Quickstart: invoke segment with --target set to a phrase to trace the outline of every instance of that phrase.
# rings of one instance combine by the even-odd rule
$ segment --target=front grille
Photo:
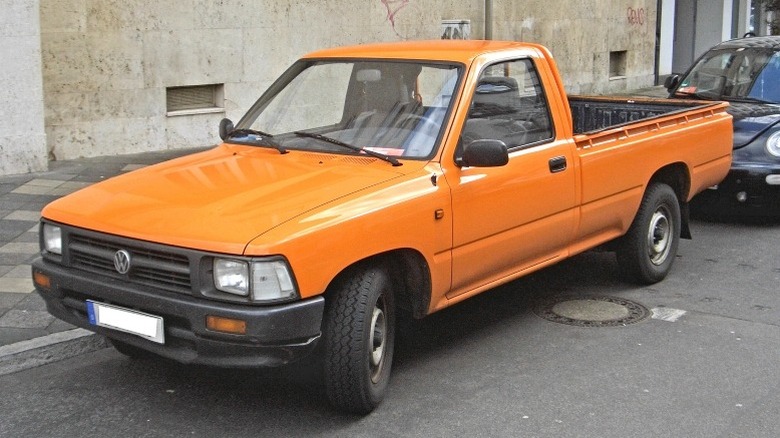
[[[70,234],[68,245],[71,263],[73,267],[161,289],[184,293],[191,293],[190,263],[186,255],[166,251],[149,249],[138,245],[125,245],[101,238]],[[124,275],[117,272],[114,266],[114,253],[123,249],[130,253],[132,261],[130,271]]]

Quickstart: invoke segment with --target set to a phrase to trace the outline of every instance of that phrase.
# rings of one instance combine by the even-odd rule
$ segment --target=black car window
[[[476,140],[487,139],[494,139],[503,141],[509,149],[520,147],[551,139],[553,135],[547,104],[539,78],[533,63],[528,58],[514,61],[498,63],[488,67],[481,73],[462,132],[462,141],[466,144]]]

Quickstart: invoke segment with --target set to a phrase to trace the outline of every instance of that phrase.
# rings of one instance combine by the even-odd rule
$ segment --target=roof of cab
[[[478,40],[432,40],[428,41],[411,41],[384,43],[376,43],[352,46],[339,47],[320,50],[307,54],[304,58],[365,58],[388,59],[409,59],[439,61],[450,61],[467,63],[475,57],[486,53],[510,49],[535,48],[537,44],[510,41]]]

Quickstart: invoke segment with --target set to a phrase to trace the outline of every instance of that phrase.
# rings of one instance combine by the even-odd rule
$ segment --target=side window
[[[464,146],[475,140],[486,139],[494,139],[503,141],[509,149],[520,147],[551,139],[553,135],[548,108],[538,76],[532,62],[527,59],[495,64],[486,68],[480,76],[467,119],[462,130],[461,139]]]

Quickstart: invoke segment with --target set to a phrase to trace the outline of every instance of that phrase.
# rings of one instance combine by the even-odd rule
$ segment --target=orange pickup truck
[[[34,284],[54,316],[106,336],[119,351],[130,356],[157,355],[183,362],[239,367],[274,366],[301,360],[320,366],[329,402],[346,411],[367,413],[380,403],[389,380],[398,313],[419,318],[598,245],[615,250],[620,267],[633,280],[648,284],[662,280],[672,268],[680,237],[688,237],[687,203],[696,193],[719,182],[730,168],[733,127],[725,103],[567,97],[552,56],[543,46],[515,42],[435,41],[366,45],[317,51],[298,60],[268,89],[235,125],[225,118],[220,125],[221,144],[211,149],[115,177],[50,203],[42,212],[40,233],[41,255],[32,266]]]

